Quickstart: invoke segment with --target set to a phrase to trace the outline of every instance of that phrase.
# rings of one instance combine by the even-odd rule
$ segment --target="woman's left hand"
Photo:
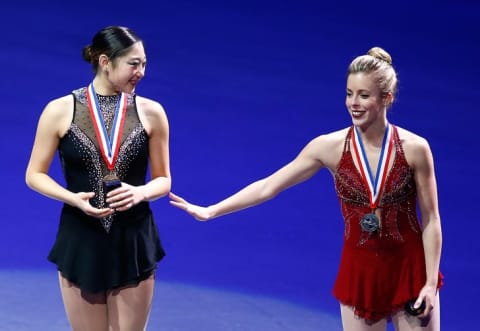
[[[424,302],[425,300],[425,307],[424,312],[417,316],[420,318],[424,318],[428,316],[434,307],[436,300],[437,288],[438,287],[429,285],[425,285],[421,290],[417,299],[417,300],[414,305],[414,308],[419,308],[423,300]]]
[[[107,194],[107,199],[106,201],[110,208],[114,209],[116,211],[125,211],[131,208],[143,200],[142,186],[133,186],[126,183],[122,182],[121,187],[115,189],[111,191]]]

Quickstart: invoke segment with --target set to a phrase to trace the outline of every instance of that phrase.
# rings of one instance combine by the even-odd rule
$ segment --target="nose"
[[[359,96],[357,95],[353,95],[350,97],[350,101],[351,105],[358,105],[359,103]]]
[[[137,77],[142,78],[145,76],[145,68],[144,66],[140,66],[136,73]]]

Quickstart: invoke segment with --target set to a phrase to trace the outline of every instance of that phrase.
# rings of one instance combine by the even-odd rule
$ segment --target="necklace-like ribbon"
[[[354,126],[354,133],[352,137],[355,157],[359,166],[363,181],[366,185],[369,193],[370,206],[373,212],[379,204],[380,197],[384,187],[387,175],[389,162],[392,154],[393,141],[392,126],[388,123],[384,134],[376,176],[374,178],[368,161],[363,143],[358,128]]]
[[[96,134],[101,154],[105,162],[107,167],[110,171],[113,170],[119,153],[120,143],[124,125],[127,106],[127,95],[122,92],[117,103],[112,124],[111,132],[109,137],[104,121],[99,103],[98,98],[92,83],[87,87],[86,95],[91,118]]]

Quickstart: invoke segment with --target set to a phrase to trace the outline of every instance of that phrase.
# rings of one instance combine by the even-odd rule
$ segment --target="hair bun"
[[[390,64],[391,65],[393,64],[392,59],[392,58],[388,52],[387,52],[383,49],[379,47],[373,47],[366,53],[369,55],[374,57],[378,59],[386,62]]]
[[[82,56],[84,60],[90,63],[92,63],[94,59],[94,52],[91,45],[88,45],[84,47],[82,51]]]

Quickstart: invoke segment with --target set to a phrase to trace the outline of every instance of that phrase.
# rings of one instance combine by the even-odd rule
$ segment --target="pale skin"
[[[433,308],[439,305],[439,298],[436,294],[442,239],[441,227],[437,199],[437,192],[432,153],[426,140],[404,129],[397,127],[407,161],[414,171],[418,197],[418,201],[423,227],[423,239],[426,262],[427,281],[418,295],[416,306],[419,306],[422,300],[426,300],[426,309],[422,315],[413,318],[400,311],[391,317],[397,331],[416,330],[440,331],[439,321],[440,311]],[[170,193],[171,204],[186,211],[198,220],[205,221],[260,204],[274,197],[283,191],[310,178],[322,168],[326,168],[334,175],[342,154],[346,135],[349,127],[332,133],[319,136],[308,143],[295,159],[268,177],[256,181],[229,197],[213,205],[206,207],[191,204],[180,196]],[[376,173],[384,131],[387,125],[387,109],[393,100],[392,93],[382,94],[376,85],[373,76],[367,73],[350,74],[347,80],[347,88],[346,105],[355,126],[359,128],[369,163],[373,173]],[[354,316],[352,308],[341,304],[343,326],[346,331],[362,330],[373,331],[386,329],[387,319],[382,320],[372,325]],[[392,157],[389,166],[394,162]]]
[[[60,140],[70,128],[73,116],[73,97],[69,95],[51,101],[45,108],[40,117],[32,151],[26,173],[26,182],[29,187],[46,196],[78,208],[88,215],[101,219],[116,211],[125,211],[143,201],[152,201],[168,194],[171,184],[169,161],[169,127],[165,111],[159,103],[143,97],[136,96],[138,115],[149,139],[149,162],[151,178],[144,186],[133,186],[123,182],[121,186],[109,193],[107,201],[109,208],[94,208],[88,200],[94,196],[94,192],[71,192],[54,180],[48,173]],[[154,276],[134,285],[102,293],[86,293],[59,274],[60,286],[68,318],[74,331],[113,331],[117,330],[128,331],[139,331],[145,329],[152,301],[154,286]],[[121,92],[132,93],[140,80],[144,77],[146,60],[143,44],[139,41],[130,47],[127,53],[112,60],[102,53],[99,58],[99,68],[93,82],[96,93],[103,95],[113,95]]]

